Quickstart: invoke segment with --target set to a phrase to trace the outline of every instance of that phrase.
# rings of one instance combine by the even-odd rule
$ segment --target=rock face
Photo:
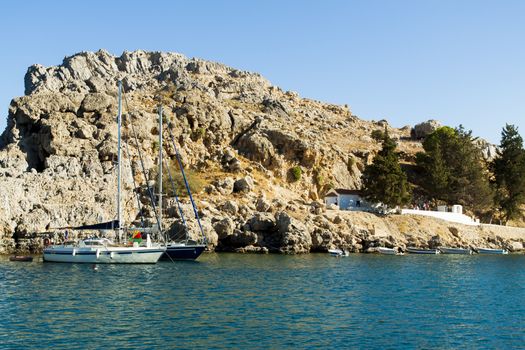
[[[479,138],[474,142],[476,142],[479,148],[481,149],[484,159],[488,161],[491,161],[497,156],[498,148],[497,146],[492,144],[485,140],[480,138]]]
[[[281,253],[307,253],[311,250],[312,240],[310,234],[306,226],[301,222],[291,217],[285,212],[280,212],[276,214],[276,221],[277,231],[280,237],[279,245]]]
[[[411,129],[411,134],[412,138],[417,139],[423,139],[428,135],[435,131],[437,129],[442,126],[440,122],[435,120],[428,120],[428,121],[420,123],[414,126],[412,130]]]
[[[386,227],[383,219],[360,213],[348,218],[344,214],[332,219],[322,204],[316,202],[331,187],[359,189],[361,172],[379,148],[379,144],[370,138],[371,131],[389,129],[389,134],[399,140],[400,151],[409,156],[422,149],[419,142],[410,140],[410,128],[394,129],[385,121],[375,123],[360,120],[351,114],[350,108],[302,98],[295,93],[273,86],[259,74],[242,71],[221,64],[170,53],[137,51],[123,53],[119,58],[101,50],[97,52],[84,52],[65,58],[62,64],[56,67],[30,66],[25,77],[25,96],[13,99],[9,108],[7,128],[0,137],[0,253],[38,251],[42,248],[42,232],[57,240],[64,238],[59,228],[111,220],[116,217],[117,81],[121,80],[124,86],[123,149],[123,220],[129,224],[156,224],[154,209],[148,198],[147,184],[156,185],[155,171],[158,160],[158,104],[164,105],[164,150],[173,163],[176,147],[182,164],[191,171],[189,181],[193,187],[203,228],[211,249],[246,252],[306,253],[341,246],[357,251],[364,251],[379,244],[394,245],[412,244],[427,245],[430,238],[423,234],[410,241],[395,222]],[[192,240],[200,236],[193,209],[181,192],[181,210],[172,196],[165,197],[166,211],[164,225],[175,238],[188,232]],[[495,243],[518,249],[523,240],[492,237]],[[290,178],[292,167],[301,167],[301,179]],[[429,130],[417,127],[419,137]],[[183,219],[189,224],[188,231],[183,224]],[[458,227],[459,237],[465,231]],[[362,220],[372,224],[361,225]]]

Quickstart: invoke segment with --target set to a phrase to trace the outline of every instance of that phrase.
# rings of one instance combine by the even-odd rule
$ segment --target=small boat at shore
[[[341,249],[329,249],[328,252],[331,256],[338,257],[342,257],[349,256],[349,252],[347,250]]]
[[[395,248],[380,247],[377,248],[378,253],[386,255],[404,255],[404,253]]]
[[[468,248],[463,248],[445,247],[439,247],[439,250],[444,254],[454,254],[469,255],[473,254],[473,253],[472,249]]]
[[[31,262],[33,261],[33,257],[31,256],[19,255],[9,256],[9,261],[27,262]]]
[[[440,254],[440,253],[439,249],[423,249],[412,247],[407,247],[406,250],[408,253],[413,254]]]
[[[504,249],[483,248],[482,248],[476,248],[477,253],[480,254],[489,254],[504,255],[508,254],[508,251]]]

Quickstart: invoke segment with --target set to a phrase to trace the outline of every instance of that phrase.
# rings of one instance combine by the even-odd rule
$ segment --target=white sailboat
[[[114,264],[123,263],[156,263],[164,253],[167,248],[152,244],[149,234],[146,234],[146,239],[145,246],[136,241],[131,246],[116,244],[106,238],[92,238],[69,244],[47,246],[43,252],[43,261],[48,262],[81,263],[110,263]],[[122,221],[121,196],[121,130],[122,108],[122,84],[119,80],[118,120],[117,187],[117,220],[106,223],[77,227],[76,229],[93,230],[107,230],[114,229],[118,230],[119,242],[122,242],[122,234],[128,232],[123,228]]]

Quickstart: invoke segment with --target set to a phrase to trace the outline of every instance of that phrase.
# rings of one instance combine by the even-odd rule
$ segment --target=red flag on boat
[[[140,232],[139,231],[135,231],[134,233],[133,231],[132,237],[130,239],[131,242],[136,242],[141,243],[142,241],[142,237]]]

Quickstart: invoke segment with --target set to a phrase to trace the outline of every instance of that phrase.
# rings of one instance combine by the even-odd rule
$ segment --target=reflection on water
[[[16,263],[0,259],[0,313],[2,320],[0,331],[0,348],[65,348],[69,349],[128,348],[318,348],[341,347],[390,348],[454,348],[462,346],[498,348],[521,347],[525,341],[524,270],[525,256],[397,256],[355,255],[345,258],[334,258],[321,254],[298,256],[215,254],[205,254],[198,262],[149,265],[100,265],[97,272],[90,265]]]

